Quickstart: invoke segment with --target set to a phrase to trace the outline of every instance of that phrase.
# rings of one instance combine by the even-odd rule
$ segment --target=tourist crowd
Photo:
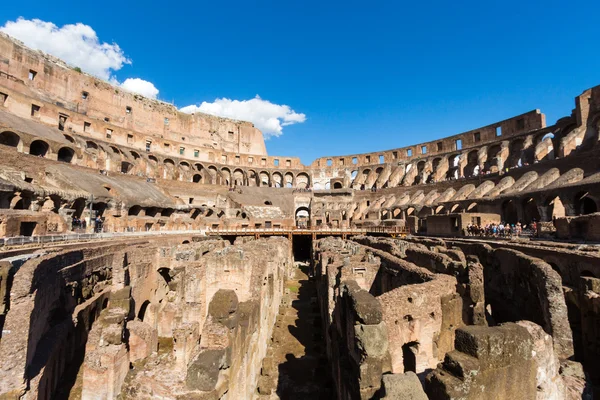
[[[515,224],[511,224],[503,222],[487,224],[483,226],[476,224],[469,223],[466,228],[464,234],[467,236],[494,237],[509,237],[525,235],[530,236],[535,236],[537,233],[537,222],[534,221],[529,224],[522,224],[520,221]]]

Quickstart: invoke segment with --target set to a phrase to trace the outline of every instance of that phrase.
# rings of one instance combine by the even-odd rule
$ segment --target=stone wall
[[[62,251],[2,264],[0,283],[2,307],[0,354],[4,361],[0,373],[0,398],[47,399],[68,395],[72,391],[80,392],[84,398],[96,399],[161,397],[171,399],[205,396],[248,398],[255,390],[261,365],[274,324],[283,291],[283,281],[288,276],[291,263],[289,242],[282,238],[254,240],[233,245],[221,240],[184,240],[180,237],[155,238],[150,241],[133,240],[102,246]]]
[[[489,398],[498,399],[514,399],[533,400],[537,398],[536,364],[532,357],[533,351],[533,341],[526,329],[515,324],[510,323],[496,327],[480,327],[472,326],[459,329],[456,333],[456,350],[448,353],[440,366],[427,377],[425,388],[429,398],[434,400],[454,398],[473,399]]]
[[[0,66],[2,92],[8,96],[3,105],[14,114],[26,117],[32,116],[31,103],[40,106],[37,117],[40,122],[57,128],[60,115],[66,116],[64,129],[69,132],[105,137],[107,128],[112,130],[112,141],[122,144],[135,144],[139,150],[145,151],[146,139],[151,141],[158,152],[165,152],[162,137],[170,144],[174,153],[183,145],[191,155],[193,146],[201,151],[203,160],[208,161],[209,149],[234,153],[266,155],[262,133],[249,122],[240,122],[198,113],[191,115],[181,113],[171,104],[143,97],[81,72],[52,57],[30,49],[2,33],[0,37],[0,56],[4,62]]]

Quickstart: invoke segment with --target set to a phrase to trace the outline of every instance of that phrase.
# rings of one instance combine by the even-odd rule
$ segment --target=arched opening
[[[432,175],[438,172],[438,168],[442,160],[442,158],[438,157],[439,158],[435,158],[432,162]]]
[[[449,165],[448,169],[446,173],[446,179],[450,180],[453,179],[458,179],[459,175],[460,154],[453,154],[455,155],[450,155],[448,158],[448,165]]]
[[[62,147],[58,152],[57,156],[57,160],[62,162],[71,163],[73,159],[74,154],[74,150],[68,147]]]
[[[596,202],[590,197],[588,192],[579,192],[575,197],[575,209],[578,215],[585,215],[597,212],[598,210]]]
[[[464,176],[468,178],[473,176],[477,176],[479,174],[478,157],[478,151],[476,150],[472,150],[474,151],[469,152],[467,156],[467,164],[464,169]]]
[[[130,152],[130,153],[134,159],[135,160],[139,159],[140,157],[140,156],[137,152],[133,151]]]
[[[202,176],[199,174],[195,174],[194,176],[193,174],[192,182],[197,183],[201,183],[202,179]]]
[[[169,217],[174,213],[174,209],[170,208],[166,208],[161,211],[161,216],[164,217]]]
[[[164,280],[166,285],[170,285],[169,284],[172,280],[172,278],[170,274],[170,269],[165,267],[163,267],[158,269],[158,272],[160,275]],[[186,241],[188,245],[189,243],[188,239],[187,241],[186,239],[183,244],[187,244],[185,243]]]
[[[201,215],[201,210],[199,209],[194,209],[191,215],[191,218],[195,220],[197,218]]]
[[[133,164],[132,164],[128,162],[125,161],[121,162],[121,171],[122,173],[127,174],[131,172],[133,168]]]
[[[45,142],[41,140],[36,140],[31,143],[30,148],[29,154],[35,156],[45,157],[48,151],[49,147],[49,145]]]
[[[308,229],[309,225],[310,211],[308,207],[303,207],[302,207],[297,208],[295,213],[296,227],[300,228],[301,229]]]
[[[14,203],[13,209],[18,210],[27,210],[30,208],[31,204],[31,199],[30,195],[23,193],[22,193],[20,197],[16,197],[19,199]]]
[[[184,161],[181,161],[180,164],[179,163],[181,169],[185,171],[189,171],[191,168],[190,164]]]
[[[264,202],[265,205],[270,205],[268,206],[272,205],[272,202],[267,200],[267,201]]]
[[[140,309],[138,313],[138,319],[142,321],[144,321],[145,316],[146,318],[147,309],[150,304],[150,301],[147,300],[141,305]]]
[[[502,220],[506,221],[508,223],[512,224],[516,224],[518,221],[518,216],[517,209],[513,201],[514,200],[506,200],[502,205]]]
[[[402,348],[403,359],[404,371],[405,373],[411,371],[416,373],[416,355],[418,354],[419,342],[410,342],[403,345]],[[410,316],[406,316],[410,318]]]
[[[210,176],[210,183],[213,184],[218,184],[217,179],[218,175],[218,171],[216,167],[211,165],[211,166],[208,167],[208,171]]]
[[[540,221],[540,216],[539,211],[537,207],[537,204],[534,198],[529,198],[524,200],[523,205],[523,219],[525,223],[529,223],[535,221]]]
[[[71,205],[71,209],[75,210],[74,211],[73,214],[74,217],[80,218],[85,208],[86,200],[83,198],[77,198]]]
[[[86,149],[89,150],[98,150],[98,145],[95,143],[91,141],[86,141]]]
[[[422,183],[426,182],[426,177],[424,177],[425,163],[425,161],[419,161],[417,164],[417,174],[413,183],[413,185],[421,184]]]
[[[280,173],[276,172],[272,174],[273,186],[277,188],[281,188],[283,185],[283,177]]]
[[[302,189],[311,187],[310,186],[310,179],[307,173],[299,173],[296,177],[296,187]]]
[[[518,139],[513,141],[510,145],[510,151],[509,158],[505,165],[509,168],[521,167],[528,164],[527,160],[523,158],[524,140],[522,139]]]
[[[153,155],[149,155],[148,158],[151,164],[157,164],[158,162],[158,158]]]
[[[256,171],[252,170],[248,170],[247,173],[248,182],[248,186],[255,187],[253,186],[257,186],[258,182],[257,181],[257,175]]]
[[[500,158],[499,154],[501,150],[501,146],[498,144],[492,146],[488,149],[487,160],[485,164],[486,168],[485,168],[487,172],[494,173],[498,172],[500,168]]]
[[[291,172],[287,172],[284,176],[284,184],[286,188],[292,188],[293,186],[294,177],[292,173]]]
[[[129,208],[128,215],[131,216],[138,216],[140,213],[142,209],[141,206],[135,205]]]
[[[75,142],[74,138],[69,135],[63,134],[64,138],[71,143],[75,143]]]
[[[171,159],[165,159],[164,161],[164,165],[170,168],[174,167],[175,165],[174,161]]]
[[[267,173],[263,171],[259,173],[259,186],[264,187],[266,187],[270,186],[270,181],[268,173]]]
[[[107,208],[107,204],[103,202],[99,202],[97,203],[93,203],[92,208],[92,209],[95,213],[96,218],[97,217],[101,217],[106,209]]]
[[[0,133],[0,144],[12,147],[18,147],[21,142],[21,137],[14,133],[9,131],[5,131],[5,132]]]
[[[233,184],[236,186],[244,186],[245,182],[244,181],[244,174],[242,170],[240,169],[235,169],[233,172],[232,176]]]
[[[342,183],[340,182],[334,182],[333,187],[335,189],[342,189],[343,187]]]
[[[548,263],[554,271],[555,271],[561,276],[561,280],[562,278],[561,271],[557,264],[550,262],[548,262]]]

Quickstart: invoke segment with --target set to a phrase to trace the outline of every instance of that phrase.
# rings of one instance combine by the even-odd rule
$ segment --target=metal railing
[[[44,244],[65,242],[72,241],[83,241],[104,239],[126,237],[139,237],[165,235],[194,234],[205,235],[205,230],[188,230],[168,231],[149,231],[127,232],[95,233],[73,233],[52,235],[34,236],[20,236],[0,238],[0,248],[6,246],[17,246],[29,244]]]
[[[208,234],[237,235],[250,234],[268,235],[287,234],[348,235],[356,235],[372,233],[381,233],[405,235],[411,233],[407,228],[397,227],[342,228],[323,227],[311,228],[300,228],[293,226],[287,227],[259,228],[209,228],[205,230],[149,231],[145,231],[86,233],[78,233],[78,232],[63,234],[35,236],[20,236],[0,238],[0,248],[7,246],[20,246],[30,244],[48,244],[75,241],[86,241],[128,237],[141,237],[165,235],[197,234],[204,235]]]
[[[210,234],[290,234],[348,234],[356,235],[360,234],[377,233],[400,234],[410,234],[410,230],[408,228],[400,227],[379,227],[357,228],[335,228],[329,227],[301,228],[293,226],[286,226],[282,227],[262,228],[252,228],[248,227],[240,228],[208,228],[206,232]]]

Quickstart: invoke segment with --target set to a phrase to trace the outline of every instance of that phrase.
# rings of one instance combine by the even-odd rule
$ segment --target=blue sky
[[[187,2],[69,2],[57,0],[4,3],[0,14],[0,25],[21,17],[52,22],[59,27],[80,22],[93,28],[102,42],[117,43],[132,63],[114,71],[113,76],[120,81],[133,76],[152,82],[160,92],[159,98],[174,103],[179,107],[213,101],[218,98],[249,100],[256,96],[306,115],[305,122],[283,126],[283,135],[267,140],[268,154],[298,156],[307,164],[317,157],[383,150],[422,142],[472,129],[537,108],[546,113],[548,125],[569,114],[574,105],[574,97],[587,88],[600,84],[600,58],[597,17],[600,13],[600,1],[517,1],[343,2],[304,1],[294,2]]]

